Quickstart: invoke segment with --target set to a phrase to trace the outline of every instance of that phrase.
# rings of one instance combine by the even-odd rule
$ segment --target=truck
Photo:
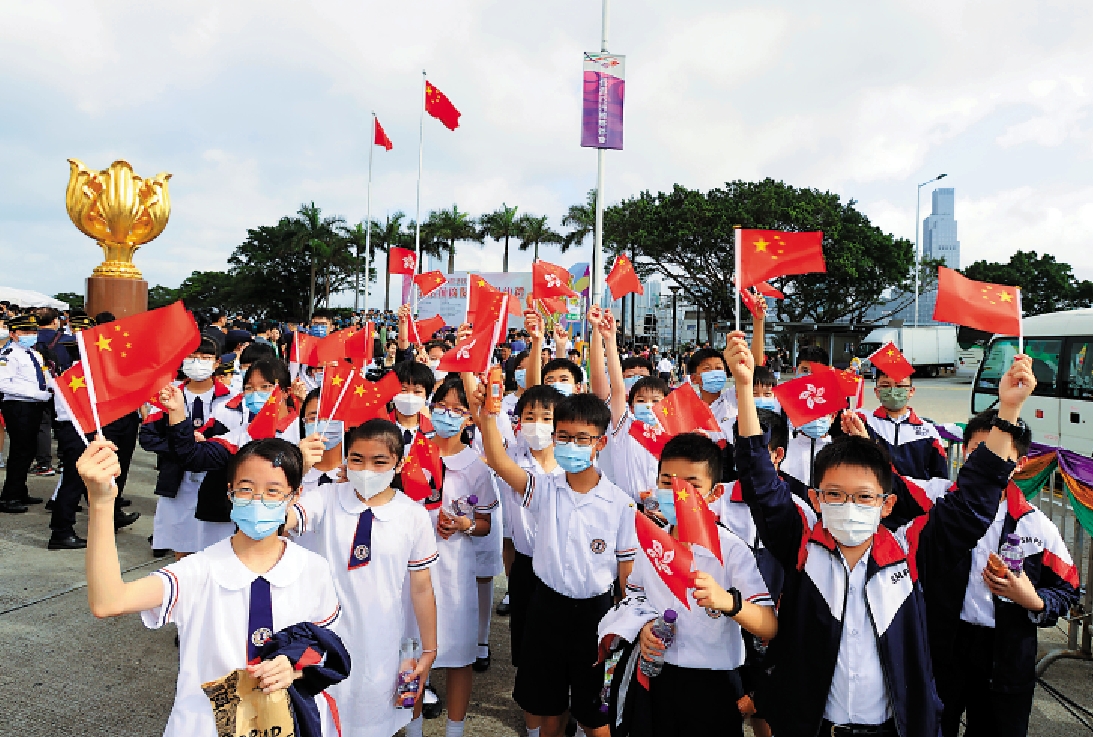
[[[918,376],[936,377],[944,369],[951,370],[955,368],[957,348],[957,327],[949,325],[910,327],[904,326],[901,321],[893,321],[888,326],[874,329],[859,343],[858,356],[863,359],[863,370],[870,369],[867,358],[889,342],[895,345],[916,370]]]

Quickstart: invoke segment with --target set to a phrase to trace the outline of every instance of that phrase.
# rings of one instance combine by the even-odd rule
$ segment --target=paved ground
[[[5,733],[31,737],[70,735],[152,736],[161,734],[172,700],[178,660],[171,626],[155,632],[144,629],[136,615],[105,621],[94,620],[87,608],[82,552],[47,551],[48,515],[39,505],[26,515],[0,515],[0,663],[0,721]],[[492,636],[494,664],[487,674],[476,676],[467,735],[523,736],[521,715],[510,698],[513,671],[508,665],[508,629],[506,620],[496,617]],[[162,563],[151,558],[147,542],[154,510],[152,458],[138,449],[127,495],[133,499],[133,509],[144,515],[135,525],[117,536],[123,569],[133,569],[126,578],[139,577]],[[921,414],[943,422],[965,420],[969,385],[939,379],[920,381],[914,404]],[[1087,708],[1093,708],[1093,664],[1063,660],[1048,671],[1048,681]],[[1047,737],[1070,737],[1080,733],[1080,725],[1043,691],[1038,690],[1029,734]],[[1061,646],[1066,640],[1060,629],[1041,630],[1041,651]],[[56,479],[31,479],[32,494],[48,497],[55,487]],[[426,735],[443,735],[443,719],[426,722]],[[79,532],[83,533],[87,517],[79,515]],[[434,680],[443,694],[443,673]],[[500,579],[496,594],[501,597],[505,583]]]

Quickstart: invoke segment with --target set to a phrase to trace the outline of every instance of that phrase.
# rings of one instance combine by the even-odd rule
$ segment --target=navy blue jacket
[[[322,737],[321,722],[315,700],[326,688],[347,678],[350,672],[351,659],[339,636],[327,628],[308,622],[304,622],[283,629],[273,635],[261,648],[259,655],[264,662],[284,654],[295,668],[303,672],[303,676],[295,681],[288,689],[296,727],[295,732],[299,737]],[[332,706],[332,711],[337,714],[336,707]]]
[[[897,423],[890,418],[884,408],[880,407],[870,415],[861,414],[870,436],[886,448],[898,473],[911,479],[948,478],[947,458],[939,435],[933,424],[920,419],[912,408],[906,420]]]

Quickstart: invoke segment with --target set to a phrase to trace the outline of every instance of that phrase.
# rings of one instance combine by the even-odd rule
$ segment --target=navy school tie
[[[250,607],[248,621],[248,639],[247,648],[248,664],[255,664],[260,662],[259,650],[273,635],[272,609],[270,583],[264,578],[259,576],[251,583]]]
[[[371,559],[371,541],[372,525],[374,517],[372,510],[368,508],[360,515],[353,542],[348,564],[348,571],[367,565]]]
[[[317,485],[320,486],[327,484],[333,484],[334,480],[324,472],[319,477]]]
[[[41,363],[32,349],[27,351],[35,368],[37,382],[40,390],[44,392],[47,388],[47,385]]]
[[[204,425],[205,416],[203,404],[202,400],[199,396],[195,396],[192,404],[191,415],[192,424],[195,429],[199,428]]]

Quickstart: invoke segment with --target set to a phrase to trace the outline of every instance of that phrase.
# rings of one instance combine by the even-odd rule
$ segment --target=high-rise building
[[[941,259],[950,269],[960,269],[960,254],[954,205],[955,196],[953,188],[936,188],[932,194],[932,213],[922,221],[922,252],[923,258]]]

